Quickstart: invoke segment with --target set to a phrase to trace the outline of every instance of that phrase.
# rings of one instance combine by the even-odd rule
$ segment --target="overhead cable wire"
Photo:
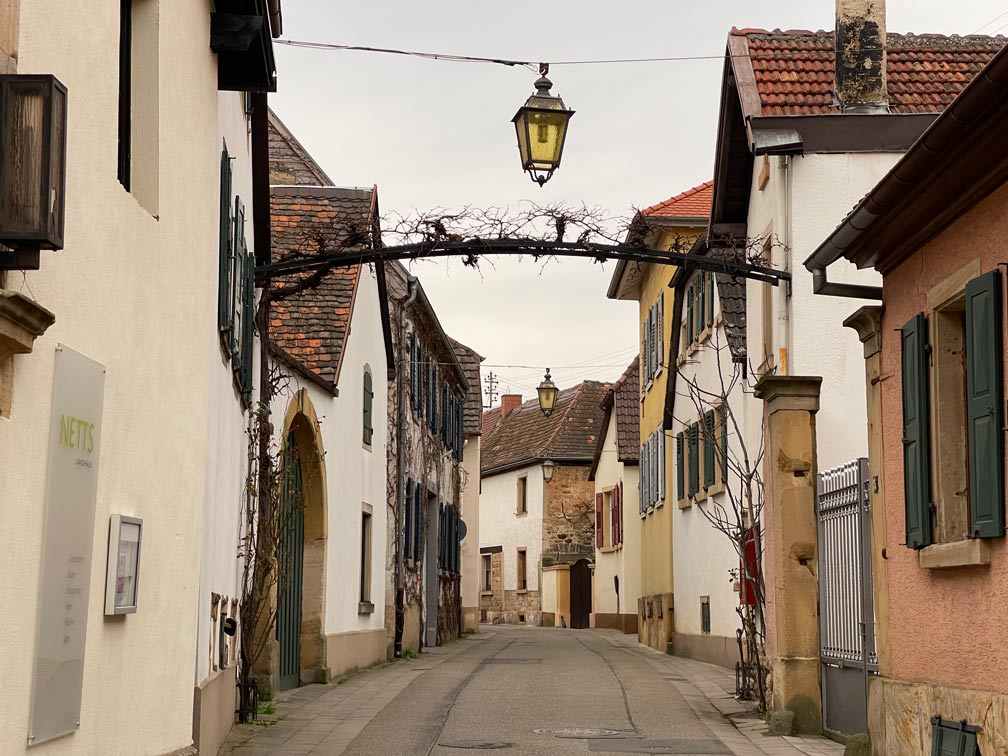
[[[981,26],[975,31],[970,34],[976,34],[985,28],[995,23],[1006,16],[1008,16],[1008,11],[1005,11]],[[994,34],[995,33],[999,30],[995,30]]]

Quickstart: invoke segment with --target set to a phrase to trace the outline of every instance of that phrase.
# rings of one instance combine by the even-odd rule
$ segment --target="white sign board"
[[[105,373],[103,366],[61,345],[56,350],[50,432],[34,676],[31,702],[28,743],[33,745],[73,732],[79,727],[92,553],[93,549]]]

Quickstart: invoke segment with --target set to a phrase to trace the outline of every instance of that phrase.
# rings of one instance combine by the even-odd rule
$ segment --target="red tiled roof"
[[[482,408],[480,365],[485,358],[467,346],[448,336],[448,340],[454,349],[458,360],[465,373],[469,388],[463,404],[463,429],[465,435],[481,435]]]
[[[713,181],[708,181],[641,211],[642,215],[650,217],[689,218],[709,217],[711,208],[713,193]]]
[[[729,36],[738,38],[748,49],[748,58],[738,56],[732,61],[736,71],[750,63],[763,115],[811,115],[840,113],[834,98],[834,31],[739,29],[733,28]],[[1004,37],[888,33],[887,38],[887,81],[890,110],[896,114],[941,112],[1006,42]]]
[[[482,435],[486,437],[490,436],[502,418],[503,406],[498,406],[482,412]]]
[[[487,430],[487,413],[484,413],[484,432],[481,447],[481,469],[483,477],[548,458],[556,460],[558,464],[569,463],[590,463],[593,459],[598,437],[605,430],[601,427],[603,416],[601,402],[609,388],[609,384],[595,381],[585,381],[578,385],[560,392],[554,412],[547,419],[540,411],[537,398],[526,402],[511,412],[491,430]]]
[[[317,285],[271,304],[270,328],[273,344],[289,364],[332,391],[338,382],[343,347],[350,323],[360,270],[360,266],[335,269],[327,273]],[[371,190],[343,189],[332,187],[299,186],[295,187],[273,187],[271,194],[271,218],[273,259],[281,260],[293,256],[310,256],[319,252],[321,243],[332,249],[346,242],[347,237],[369,228],[373,194]],[[276,286],[278,293],[302,280],[303,276],[291,276],[279,281]]]

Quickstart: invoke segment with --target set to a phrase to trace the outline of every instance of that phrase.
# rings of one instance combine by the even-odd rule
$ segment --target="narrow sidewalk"
[[[663,654],[637,642],[636,636],[623,634],[613,630],[593,630],[613,645],[643,658],[682,695],[698,718],[737,756],[758,756],[762,754],[781,756],[804,754],[808,756],[842,756],[845,747],[823,736],[769,736],[765,722],[734,697],[735,681],[733,672],[725,668],[687,658]]]

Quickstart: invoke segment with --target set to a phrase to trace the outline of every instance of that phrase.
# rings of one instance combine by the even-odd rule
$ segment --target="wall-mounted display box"
[[[105,610],[105,615],[117,615],[135,613],[137,608],[138,579],[143,519],[113,514],[110,521]]]

